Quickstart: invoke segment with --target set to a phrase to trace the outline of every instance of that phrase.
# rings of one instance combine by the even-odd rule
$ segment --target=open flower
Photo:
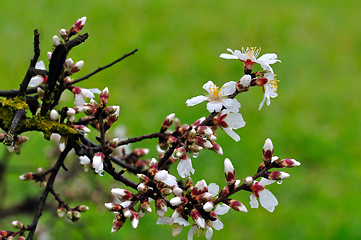
[[[262,55],[261,57],[257,59],[258,56],[261,50],[261,48],[254,47],[248,48],[248,46],[245,50],[242,46],[242,51],[238,50],[233,51],[229,48],[227,48],[227,51],[231,52],[232,54],[223,53],[219,56],[222,58],[229,59],[238,59],[243,62],[244,62],[245,66],[250,70],[252,70],[253,64],[253,63],[257,63],[261,65],[262,68],[266,70],[267,66],[269,67],[269,64],[272,64],[276,62],[280,62],[281,61],[277,59],[277,55],[274,53],[270,53]]]
[[[45,77],[38,75],[36,76],[31,78],[31,79],[28,85],[30,87],[35,87],[41,84],[44,84],[46,82],[47,78],[48,77]],[[42,60],[38,62],[37,62],[35,66],[36,69],[45,70],[46,70],[44,62]]]
[[[179,158],[179,164],[177,166],[177,170],[179,175],[183,178],[185,178],[191,175],[192,174],[194,174],[195,170],[192,166],[192,163],[190,157],[186,154],[184,154],[188,156],[185,158]]]
[[[242,114],[241,114],[237,112],[232,112],[227,109],[225,109],[221,111],[221,112],[217,117],[216,119],[217,125],[221,127],[229,136],[237,142],[240,140],[240,136],[232,130],[236,129],[244,127],[246,123],[243,119]]]
[[[84,107],[83,106],[85,102],[85,98],[93,99],[95,97],[94,94],[94,93],[99,94],[102,92],[100,90],[96,88],[88,89],[78,87],[74,87],[72,90],[72,91],[75,95],[75,100],[74,102],[75,106],[82,107]]]
[[[272,68],[268,65],[265,65],[265,66],[264,70],[268,70],[267,71],[264,75],[264,77],[268,79],[268,81],[264,86],[264,96],[262,101],[259,106],[259,111],[263,106],[264,102],[266,101],[266,102],[269,107],[270,103],[270,99],[271,97],[274,98],[278,96],[277,91],[278,86],[277,85],[277,79],[275,79],[275,75]]]
[[[271,184],[276,181],[263,178],[262,178],[260,182],[254,181],[254,184],[251,186],[252,194],[250,197],[250,204],[252,208],[258,208],[258,202],[256,198],[258,197],[260,201],[262,207],[263,207],[270,212],[273,212],[275,208],[278,204],[277,198],[268,190],[263,187],[267,185]]]
[[[236,82],[232,81],[226,83],[220,88],[215,85],[212,81],[208,81],[207,83],[203,85],[203,89],[204,89],[208,92],[207,96],[200,95],[187,100],[186,102],[187,106],[193,106],[200,103],[204,101],[208,101],[207,106],[207,110],[211,113],[216,112],[220,112],[223,106],[233,112],[238,112],[241,105],[236,99],[231,99],[226,96],[230,95],[235,92],[236,88]]]

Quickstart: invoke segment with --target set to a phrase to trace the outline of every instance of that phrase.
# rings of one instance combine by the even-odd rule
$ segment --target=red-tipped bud
[[[161,126],[161,128],[160,132],[163,133],[171,126],[174,120],[175,116],[175,114],[173,113],[171,114],[170,114],[166,117]]]
[[[130,219],[132,227],[135,229],[136,229],[139,223],[139,214],[136,212],[132,210],[131,211],[132,215]]]
[[[272,164],[276,165],[276,167],[288,168],[300,166],[301,164],[301,163],[293,159],[281,159],[283,160],[279,160]]]
[[[279,171],[272,171],[274,172],[269,172],[267,175],[267,179],[272,180],[280,180],[290,177],[290,175],[288,173]]]
[[[20,176],[19,177],[20,180],[30,180],[35,179],[33,178],[37,175],[34,173],[29,172],[27,173],[26,173]]]
[[[113,188],[111,191],[111,193],[115,196],[119,198],[119,200],[123,202],[126,201],[130,200],[134,195],[129,191],[124,189],[117,188]]]
[[[139,183],[141,184],[138,184],[137,189],[138,193],[141,195],[145,194],[149,189],[150,188],[143,183]]]
[[[133,154],[134,154],[138,157],[142,157],[148,154],[149,153],[149,149],[145,148],[138,148],[134,150],[133,149]]]
[[[85,61],[81,60],[77,62],[76,63],[71,65],[70,69],[70,73],[72,74],[77,72],[83,67],[84,63],[84,62]]]
[[[204,179],[202,180],[197,182],[194,186],[193,191],[192,191],[194,195],[196,195],[200,194],[204,192],[208,192],[208,188],[205,180]]]
[[[203,206],[203,210],[207,212],[211,212],[212,211],[214,207],[214,203],[211,201],[206,202]]]
[[[252,79],[251,75],[245,74],[247,75],[245,75],[237,82],[236,86],[237,90],[241,92],[241,91],[245,90],[243,89],[249,87]]]
[[[149,212],[149,213],[152,212],[151,206],[150,205],[148,201],[143,200],[139,206],[139,211],[137,212],[141,212],[140,211],[144,213]]]
[[[113,233],[117,231],[123,226],[126,219],[123,215],[119,213],[114,219],[113,222],[112,226],[111,233]]]
[[[186,181],[185,186],[187,188],[189,188],[193,186],[193,182],[191,178],[192,177],[188,177]]]
[[[73,35],[77,33],[82,30],[84,26],[87,19],[86,17],[83,17],[79,19],[74,23],[69,32],[70,32],[71,35]]]
[[[89,210],[89,207],[85,205],[79,205],[75,208],[77,209],[81,212],[84,212]]]
[[[156,200],[155,203],[156,213],[157,211],[158,216],[163,217],[167,211],[168,209],[167,205],[164,199],[160,198]]]
[[[99,106],[102,108],[104,108],[107,104],[109,96],[109,91],[107,86],[106,88],[104,88],[100,94],[99,99]],[[111,114],[113,114],[112,112]]]
[[[210,200],[211,200],[211,199],[213,195],[211,193],[207,192],[200,194],[196,196],[195,200],[200,203],[204,203]]]
[[[211,142],[213,146],[212,149],[213,151],[220,155],[223,155],[223,151],[221,146],[217,143],[215,142]]]
[[[111,140],[108,144],[108,149],[112,151],[116,148],[117,148],[120,141],[119,138],[115,138]]]
[[[272,142],[269,138],[267,138],[264,145],[263,150],[263,160],[266,161],[271,161],[273,154],[274,150]]]
[[[232,199],[230,200],[228,206],[237,211],[241,211],[242,212],[247,213],[247,208],[240,202]]]
[[[201,126],[197,128],[197,131],[198,133],[208,137],[212,135],[213,135],[213,133],[212,129],[208,126]]]
[[[143,174],[137,174],[137,176],[141,182],[145,183],[143,184],[147,184],[152,180],[150,178]]]
[[[74,222],[78,220],[79,218],[80,220],[81,214],[79,211],[74,211],[73,213],[73,217],[72,221]]]
[[[190,216],[191,216],[193,220],[197,225],[199,228],[204,229],[205,227],[205,221],[202,217],[200,213],[196,209],[192,209]]]
[[[72,210],[68,210],[66,213],[66,217],[71,220],[73,217],[73,211]]]
[[[110,211],[117,212],[123,209],[123,207],[121,205],[113,203],[105,203],[104,206]]]
[[[199,136],[197,136],[195,141],[195,145],[196,144],[204,148],[213,148],[213,144],[209,141]]]
[[[162,188],[160,191],[162,196],[166,196],[170,195],[173,191],[169,188]]]
[[[13,221],[12,223],[13,227],[17,229],[21,229],[25,227],[24,226],[22,222],[15,220],[17,221]]]
[[[234,184],[235,180],[236,180],[235,177],[235,171],[233,166],[231,162],[227,157],[224,161],[224,169],[226,181],[228,185]]]
[[[253,81],[255,85],[260,86],[264,86],[268,81],[268,79],[266,78],[257,78]]]
[[[184,197],[178,197],[180,196],[176,197],[175,197],[170,200],[170,204],[173,206],[177,206],[186,204],[187,202],[188,204],[188,199]]]
[[[82,132],[86,134],[91,132],[91,130],[87,127],[83,125],[72,125],[72,129],[73,127],[74,129]]]
[[[253,183],[253,178],[250,176],[246,177],[244,180],[244,184],[248,186],[251,186]]]

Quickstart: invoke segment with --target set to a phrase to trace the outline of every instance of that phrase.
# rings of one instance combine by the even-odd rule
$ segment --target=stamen
[[[261,48],[253,47],[249,47],[251,48],[247,47],[245,50],[242,46],[242,50],[241,52],[246,55],[247,55],[249,59],[256,58],[257,58],[261,50]]]

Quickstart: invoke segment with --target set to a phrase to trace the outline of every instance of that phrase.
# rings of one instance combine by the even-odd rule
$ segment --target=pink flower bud
[[[65,214],[65,208],[64,208],[61,206],[60,205],[57,209],[57,213],[58,217],[63,217]]]
[[[213,196],[212,194],[208,192],[203,192],[205,193],[202,193],[196,196],[195,200],[200,203],[204,203],[210,200],[211,200],[212,196]]]
[[[237,211],[241,211],[242,212],[247,213],[247,211],[246,207],[240,202],[232,199],[230,200],[228,206]]]
[[[113,233],[117,231],[123,226],[126,219],[123,215],[119,213],[114,219],[113,222],[112,226],[111,233]]]
[[[212,149],[213,151],[220,155],[223,155],[223,151],[221,146],[215,142],[211,142],[213,146]]]
[[[234,184],[235,180],[236,180],[235,177],[235,171],[233,166],[231,162],[227,157],[224,161],[224,169],[226,181],[228,185]]]
[[[138,213],[132,210],[131,209],[132,214],[131,219],[130,217],[132,227],[135,229],[136,229],[139,223],[139,217]]]
[[[53,46],[55,47],[59,45],[60,43],[61,45],[61,41],[60,38],[56,35],[54,35],[52,39],[53,41]]]
[[[149,189],[150,188],[143,183],[139,183],[141,184],[138,184],[137,189],[138,193],[141,195],[145,194]]]
[[[250,176],[246,177],[244,180],[244,184],[248,186],[251,186],[253,183],[253,178]]]
[[[71,71],[71,73],[75,73],[79,71],[83,66],[84,65],[84,61],[82,60],[81,60],[77,62],[76,63],[71,65],[70,73]]]
[[[163,217],[164,217],[164,216],[168,209],[167,205],[164,199],[160,198],[156,200],[155,203],[156,213],[157,211],[158,216]]]
[[[113,211],[116,212],[122,210],[120,209],[124,209],[123,208],[121,205],[113,203],[105,203],[104,205],[109,211]]]
[[[58,121],[59,115],[57,111],[53,109],[52,109],[50,113],[50,119],[53,121]]]
[[[112,151],[116,148],[117,148],[120,141],[119,138],[115,138],[111,140],[108,144],[108,148]]]
[[[73,35],[77,33],[82,30],[84,26],[87,19],[86,17],[81,17],[83,18],[78,19],[71,28],[69,32]]]
[[[59,32],[60,36],[65,40],[67,37],[68,33],[66,29],[61,29]]]
[[[170,114],[166,117],[161,126],[161,131],[159,132],[163,133],[171,126],[173,122],[175,117],[175,113],[171,113],[173,114]]]
[[[211,201],[206,202],[203,206],[203,210],[207,212],[211,212],[212,211],[214,207],[214,203]]]
[[[13,227],[17,229],[21,229],[25,227],[24,226],[22,222],[18,221],[13,221],[12,223]]]
[[[185,204],[188,202],[188,199],[184,197],[175,197],[170,200],[170,204],[173,206],[177,206]]]
[[[35,174],[30,172],[26,173],[22,175],[19,176],[19,179],[22,180],[30,180],[34,179]]]
[[[267,138],[264,145],[263,150],[263,160],[266,161],[270,161],[272,158],[274,149],[273,146],[272,141],[268,138]]]
[[[203,219],[198,211],[199,210],[193,209],[192,210],[190,216],[191,216],[193,220],[197,225],[199,228],[204,229],[205,227],[205,220]]]
[[[104,167],[103,163],[104,157],[105,157],[103,153],[99,152],[98,152],[96,153],[95,153],[93,158],[92,167],[94,168],[95,172],[99,174],[101,176],[105,175],[104,174],[103,167]]]
[[[85,205],[79,205],[76,207],[80,212],[84,212],[89,210],[89,207]]]
[[[271,171],[267,177],[269,180],[280,180],[290,177],[290,175],[288,173],[279,171],[273,171],[272,173]]]
[[[107,86],[106,89],[105,87],[101,93],[100,92],[99,101],[99,106],[102,108],[104,108],[106,105],[108,101],[109,95],[109,91]],[[115,109],[113,113],[109,113],[112,114],[115,112]]]
[[[150,178],[143,174],[137,174],[137,176],[141,182],[145,183],[143,184],[147,184],[152,180]]]
[[[150,150],[146,148],[138,148],[134,150],[133,149],[133,154],[134,154],[138,157],[142,157],[148,154]]]
[[[121,202],[122,200],[122,202],[130,200],[133,196],[133,195],[130,191],[118,188],[113,188],[111,191],[112,194],[120,199]]]

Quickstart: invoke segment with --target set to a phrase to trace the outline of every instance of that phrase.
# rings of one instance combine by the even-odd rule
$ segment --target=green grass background
[[[230,80],[237,81],[242,75],[243,66],[239,61],[219,59],[219,54],[226,52],[226,48],[238,49],[249,46],[262,47],[262,53],[277,53],[282,63],[273,64],[273,68],[280,78],[278,97],[260,111],[258,106],[264,94],[259,87],[237,97],[242,105],[240,110],[247,124],[244,128],[237,130],[242,139],[237,144],[221,131],[218,138],[224,150],[224,157],[205,151],[193,161],[196,171],[192,179],[223,184],[223,161],[226,156],[231,159],[236,169],[236,177],[241,179],[254,173],[261,160],[262,147],[267,136],[272,138],[277,156],[295,158],[303,164],[300,168],[287,170],[292,176],[280,185],[274,184],[268,187],[280,201],[273,214],[262,208],[252,210],[249,205],[249,193],[241,192],[234,196],[248,207],[248,214],[231,211],[221,218],[225,225],[221,232],[215,231],[213,239],[360,239],[361,162],[360,91],[361,38],[360,1],[350,0],[342,2],[334,0],[307,1],[263,0],[254,2],[225,0],[221,1],[146,1],[142,0],[124,1],[105,0],[101,1],[21,1],[0,1],[0,46],[1,90],[18,88],[33,55],[33,30],[37,28],[41,35],[41,59],[46,60],[46,52],[51,50],[52,38],[62,28],[69,28],[75,20],[83,16],[88,18],[83,31],[89,33],[89,40],[72,50],[69,56],[75,61],[85,60],[84,68],[74,77],[80,77],[138,47],[138,52],[117,65],[98,74],[77,86],[102,89],[107,86],[110,90],[110,103],[122,106],[117,125],[126,125],[128,137],[157,132],[165,116],[173,112],[185,123],[190,123],[199,117],[208,115],[204,103],[190,108],[184,104],[187,99],[203,93],[202,85],[210,79],[219,86]],[[92,208],[76,223],[57,218],[54,209],[47,211],[41,219],[39,231],[53,239],[185,239],[189,227],[176,237],[171,237],[171,227],[156,225],[156,213],[149,214],[140,220],[139,229],[133,230],[128,221],[118,233],[109,233],[114,215],[102,207],[105,198],[97,188],[85,190],[89,183],[105,190],[123,186],[106,176],[102,178],[91,173],[81,174],[80,180],[68,186],[59,185],[65,198],[74,206],[81,203],[87,204]],[[0,187],[4,198],[1,203],[5,208],[31,195],[40,197],[41,192],[36,184],[18,181],[18,176],[27,171],[34,171],[40,166],[47,168],[54,159],[47,158],[43,150],[45,140],[38,133],[26,133],[32,140],[25,144],[20,155],[10,157],[5,180]],[[31,221],[31,215],[16,215],[0,220],[0,229],[11,229],[11,221],[17,219],[27,224]],[[151,147],[150,157],[156,157],[155,142],[151,140],[131,147]],[[74,157],[67,165],[79,165]],[[50,195],[48,202],[56,201]],[[68,105],[73,103],[69,95]],[[5,147],[0,152],[4,157]]]

